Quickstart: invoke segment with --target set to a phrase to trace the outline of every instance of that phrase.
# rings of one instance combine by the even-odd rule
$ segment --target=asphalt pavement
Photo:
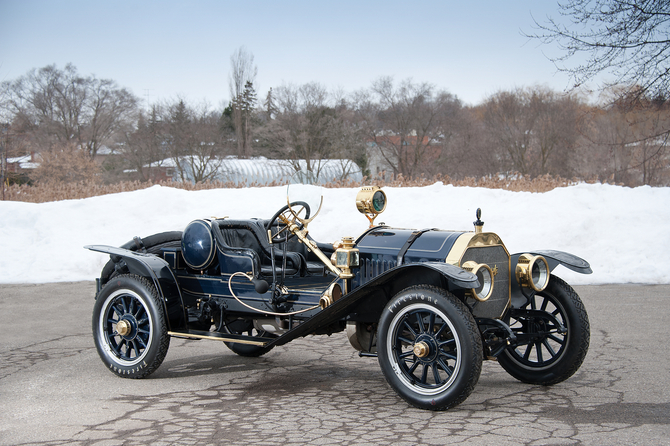
[[[0,285],[0,445],[85,445],[166,444],[288,445],[309,444],[429,445],[460,444],[495,445],[639,444],[650,445],[670,444],[670,357],[666,348],[670,334],[670,286],[639,285],[575,286],[585,304],[591,323],[591,345],[583,366],[571,379],[551,387],[522,384],[507,374],[496,362],[486,361],[475,392],[460,406],[442,413],[411,408],[387,385],[375,358],[359,358],[342,333],[304,338],[275,349],[259,359],[236,356],[218,341],[173,339],[163,365],[146,380],[121,379],[106,370],[94,347],[91,332],[94,282],[28,285]]]

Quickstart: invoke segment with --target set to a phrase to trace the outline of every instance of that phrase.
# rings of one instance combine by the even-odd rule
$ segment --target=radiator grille
[[[361,285],[366,283],[381,274],[397,265],[397,261],[384,259],[385,260],[365,258],[367,259],[361,260],[359,275]]]
[[[466,250],[461,260],[461,265],[468,261],[487,264],[492,270],[496,271],[494,279],[494,286],[491,297],[486,302],[480,302],[471,297],[467,297],[467,302],[473,309],[473,314],[477,317],[500,318],[507,308],[510,298],[510,258],[505,248],[499,244],[493,246],[475,247],[471,247]]]

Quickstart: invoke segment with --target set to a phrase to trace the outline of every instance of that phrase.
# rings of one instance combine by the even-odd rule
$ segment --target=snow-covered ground
[[[555,249],[572,253],[589,261],[594,271],[593,275],[581,275],[560,267],[554,272],[573,284],[634,283],[670,284],[670,188],[637,187],[632,189],[617,186],[581,184],[544,193],[512,192],[479,188],[459,187],[438,183],[424,188],[384,188],[388,198],[387,210],[376,220],[395,227],[473,230],[476,208],[481,207],[484,230],[499,234],[511,253],[540,249]],[[83,249],[84,245],[94,244],[121,245],[136,235],[143,236],[170,230],[182,230],[193,218],[226,217],[240,219],[252,217],[269,218],[286,202],[286,187],[207,190],[193,192],[157,186],[143,190],[84,199],[37,204],[17,202],[0,202],[0,283],[33,283],[94,280],[109,256]],[[323,189],[323,210],[309,226],[310,233],[317,241],[332,242],[346,236],[356,236],[366,229],[368,222],[355,208],[356,189]]]

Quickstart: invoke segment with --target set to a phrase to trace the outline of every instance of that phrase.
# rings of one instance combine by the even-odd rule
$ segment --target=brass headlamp
[[[550,271],[546,259],[542,256],[536,256],[526,253],[519,256],[518,262],[515,271],[516,277],[519,284],[524,287],[528,287],[537,292],[543,291],[549,283]]]
[[[473,288],[467,291],[472,297],[481,302],[488,300],[492,294],[494,282],[494,275],[490,267],[486,264],[478,264],[474,261],[467,261],[462,266],[463,269],[476,275],[480,284],[478,288]]]

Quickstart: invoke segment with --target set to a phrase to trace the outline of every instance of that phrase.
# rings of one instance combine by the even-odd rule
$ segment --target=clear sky
[[[568,77],[558,72],[546,55],[558,55],[557,49],[523,37],[522,32],[533,32],[533,17],[541,22],[549,15],[559,18],[556,1],[546,0],[484,1],[419,0],[409,1],[359,1],[340,0],[336,2],[283,0],[212,1],[66,0],[0,0],[0,81],[13,80],[32,69],[54,64],[61,68],[70,62],[83,74],[114,80],[149,102],[180,96],[194,102],[206,101],[215,107],[229,100],[230,55],[242,45],[254,55],[258,71],[256,86],[259,98],[264,98],[268,89],[287,83],[299,84],[316,81],[331,89],[339,88],[347,92],[369,87],[372,81],[383,76],[431,83],[455,95],[467,104],[477,104],[498,90],[540,84],[561,92],[570,85]]]

